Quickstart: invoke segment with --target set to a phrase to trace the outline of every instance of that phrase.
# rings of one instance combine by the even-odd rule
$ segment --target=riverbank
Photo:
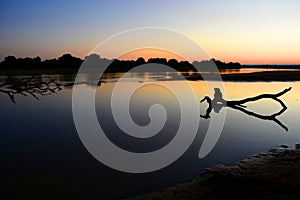
[[[300,70],[296,70],[294,71],[264,71],[260,72],[244,73],[221,74],[221,77],[223,81],[300,81]],[[186,79],[191,80],[203,80],[203,77],[200,75],[193,75],[191,76],[186,76]],[[205,76],[205,80],[216,80],[216,76],[207,74]]]
[[[287,148],[283,145],[282,147],[270,150],[268,152],[255,155],[247,159],[240,161],[234,166],[230,166],[218,165],[207,169],[197,178],[189,182],[155,192],[130,198],[130,200],[143,200],[162,199],[166,200],[183,199],[262,199],[299,199],[300,193],[299,189],[300,183],[300,145],[296,145],[296,148]]]
[[[226,80],[235,81],[267,81],[265,80],[272,81],[299,81],[300,79],[300,70],[298,71],[271,71],[255,72],[251,73],[231,74],[226,74],[222,75],[222,79],[226,81]]]
[[[223,81],[300,81],[300,70],[289,70],[285,71],[266,71],[246,73],[238,73],[220,74]],[[63,75],[70,74],[76,74],[78,70],[63,68],[59,69],[45,69],[40,71],[34,70],[10,70],[0,69],[0,76],[17,76],[30,75],[34,75],[65,74]],[[184,75],[187,80],[197,81],[198,80],[203,80],[203,77],[199,74],[192,75]],[[216,74],[205,74],[205,80],[212,80],[212,81],[216,80]],[[172,77],[172,76],[164,80],[168,81],[175,80],[182,80],[180,77],[180,79],[176,76]],[[163,80],[165,79],[160,79]]]

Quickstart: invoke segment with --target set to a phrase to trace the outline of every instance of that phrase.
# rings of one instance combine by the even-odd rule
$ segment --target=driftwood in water
[[[291,90],[291,87],[275,94],[263,94],[253,97],[247,98],[240,100],[230,101],[224,100],[222,96],[218,95],[215,94],[213,101],[210,97],[206,96],[199,102],[207,101],[209,105],[205,115],[201,115],[201,117],[206,119],[210,118],[210,114],[213,108],[214,109],[215,109],[217,113],[222,107],[229,107],[243,112],[251,116],[257,117],[257,118],[265,120],[270,120],[275,122],[280,126],[287,131],[289,129],[279,121],[276,117],[280,115],[287,110],[287,108],[285,104],[278,98],[286,93]],[[263,99],[272,99],[278,102],[279,102],[282,107],[282,109],[278,112],[271,115],[263,115],[244,109],[246,108],[245,103],[257,101]],[[214,89],[217,94],[220,90],[218,89]]]
[[[278,93],[274,94],[262,94],[254,97],[246,98],[241,100],[233,101],[227,101],[227,106],[235,106],[244,104],[249,102],[256,101],[261,99],[270,98],[278,102],[284,107],[286,105],[277,97],[279,97],[291,90],[291,87],[290,87]]]
[[[15,79],[11,77],[8,78],[5,82],[0,84],[0,92],[7,94],[13,103],[16,103],[15,99],[15,95],[21,95],[25,96],[30,95],[34,97],[35,99],[39,100],[38,94],[43,96],[53,94],[57,92],[58,91],[62,90],[61,85],[53,80],[53,79],[47,82],[37,79],[33,76],[29,78],[17,79]]]

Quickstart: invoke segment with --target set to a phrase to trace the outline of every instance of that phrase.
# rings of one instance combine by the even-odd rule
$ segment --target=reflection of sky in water
[[[223,108],[220,112],[226,111],[226,122],[220,138],[215,147],[209,155],[201,160],[197,157],[210,119],[201,119],[198,134],[189,150],[176,162],[170,166],[159,171],[147,174],[127,174],[114,171],[95,160],[86,150],[79,139],[74,126],[71,109],[71,98],[72,90],[66,88],[54,95],[40,97],[40,102],[30,97],[18,96],[15,104],[11,103],[5,94],[0,94],[1,111],[0,115],[1,125],[0,153],[2,160],[2,176],[7,182],[7,187],[14,188],[16,181],[22,190],[30,190],[34,188],[41,191],[46,191],[54,185],[63,189],[62,194],[67,196],[69,190],[76,191],[74,195],[109,196],[120,198],[139,193],[152,191],[165,186],[183,182],[195,177],[203,167],[218,163],[231,164],[252,154],[262,152],[282,144],[293,145],[300,142],[299,124],[298,120],[300,112],[300,82],[262,82],[258,83],[234,82],[225,82],[224,98],[230,100],[236,100],[265,93],[276,93],[291,86],[292,90],[280,98],[289,109],[277,118],[289,128],[287,132],[274,122],[259,119],[230,108]],[[136,151],[144,151],[153,148],[159,148],[168,142],[173,137],[172,133],[176,132],[180,111],[175,97],[164,88],[153,85],[143,87],[134,94],[130,106],[132,117],[138,124],[147,124],[149,120],[147,113],[149,106],[154,103],[160,103],[165,105],[169,117],[166,126],[152,141],[135,140],[130,142],[131,137],[119,136],[122,134],[112,120],[109,108],[109,96],[115,83],[103,83],[97,88],[96,101],[96,106],[98,117],[105,120],[100,122],[108,132],[110,139],[121,147]],[[248,109],[262,114],[270,114],[278,111],[280,107],[279,103],[268,100],[248,104]],[[208,95],[205,83],[201,81],[189,82],[194,89],[199,100]],[[58,79],[62,82],[68,82],[73,77],[59,76]],[[201,113],[205,112],[207,104],[203,102],[200,106]],[[171,83],[181,89],[181,81],[175,81]],[[126,84],[133,84],[123,82],[124,90],[126,90]],[[89,87],[84,82],[83,87]],[[39,184],[41,180],[44,184]]]
[[[258,95],[264,93],[276,93],[291,86],[293,87],[292,91],[280,97],[289,109],[281,115],[277,117],[280,121],[288,127],[289,131],[287,132],[274,122],[269,120],[265,120],[259,119],[228,107],[222,109],[220,112],[226,111],[226,122],[219,142],[209,157],[214,155],[218,157],[213,161],[217,163],[221,158],[223,162],[229,163],[235,161],[252,153],[257,153],[282,144],[287,144],[292,145],[300,141],[300,134],[298,134],[299,128],[297,124],[297,117],[300,113],[299,100],[297,96],[300,88],[299,82],[287,82],[281,83],[275,82],[269,83],[265,82],[257,83],[224,82],[225,92],[223,92],[224,98],[228,100],[237,100]],[[144,92],[140,92],[140,96],[134,98],[137,106],[132,108],[132,113],[137,115],[139,120],[147,119],[148,110],[141,106],[152,98],[159,97],[158,99],[167,99],[166,95],[159,91],[153,86],[148,88],[144,88]],[[263,99],[259,101],[246,104],[248,110],[264,115],[270,115],[278,112],[281,108],[279,103],[270,99]],[[200,81],[196,82],[190,82],[195,91],[199,99],[208,94],[207,93],[205,82]],[[206,131],[209,120],[201,119],[199,134],[202,138]],[[98,91],[104,90],[107,91],[112,90],[114,84],[107,83],[100,87]],[[176,110],[178,104],[168,100],[168,104],[172,111]],[[205,102],[200,105],[201,113],[204,113],[207,106]],[[177,84],[180,89],[180,81],[174,81],[173,84]],[[201,141],[195,141],[200,149]],[[124,89],[126,89],[126,84],[132,83],[124,83]],[[218,155],[213,153],[218,151]]]

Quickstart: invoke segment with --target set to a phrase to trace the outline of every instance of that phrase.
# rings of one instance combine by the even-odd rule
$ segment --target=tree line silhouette
[[[146,61],[144,58],[140,57],[135,60],[120,60],[116,59],[112,60],[109,60],[105,58],[101,58],[98,54],[92,54],[88,56],[83,59],[75,57],[70,54],[65,54],[60,57],[52,59],[47,59],[42,61],[40,57],[30,58],[29,57],[23,58],[17,58],[11,55],[4,58],[4,59],[0,64],[0,69],[37,69],[56,69],[63,68],[72,70],[77,71],[81,65],[85,60],[90,59],[94,61],[94,63],[104,63],[100,61],[112,61],[108,68],[107,68],[106,72],[126,72],[131,69],[135,67],[143,64],[152,63],[156,63],[160,64],[167,65],[180,72],[193,71],[198,71],[192,66],[196,64],[204,68],[210,65],[208,64],[213,62],[220,70],[225,69],[241,69],[241,63],[227,63],[217,60],[213,59],[200,62],[196,61],[191,64],[190,62],[186,61],[177,61],[176,59],[156,58],[150,58]]]

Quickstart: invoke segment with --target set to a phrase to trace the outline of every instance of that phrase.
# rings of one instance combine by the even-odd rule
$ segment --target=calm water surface
[[[222,108],[219,113],[226,112],[226,120],[221,136],[213,150],[203,160],[197,157],[210,120],[202,118],[200,120],[198,133],[193,143],[185,154],[178,160],[169,166],[156,172],[141,174],[129,174],[114,170],[100,163],[90,155],[81,142],[75,128],[72,115],[72,82],[75,76],[67,75],[45,75],[39,78],[45,80],[54,79],[65,86],[56,94],[40,96],[38,101],[31,96],[15,95],[16,103],[12,103],[7,94],[0,92],[1,111],[0,115],[1,127],[0,141],[1,169],[1,178],[5,195],[24,197],[58,198],[99,199],[103,198],[118,199],[138,194],[152,191],[184,182],[196,177],[203,168],[216,164],[231,164],[252,154],[263,152],[271,148],[284,144],[292,146],[300,141],[300,128],[299,124],[300,108],[300,82],[225,82],[222,91],[224,98],[228,100],[241,99],[265,93],[276,93],[292,86],[292,90],[280,98],[289,109],[276,118],[289,130],[286,130],[273,121],[260,119],[228,107]],[[110,110],[110,97],[118,77],[111,75],[97,88],[96,99],[96,107],[98,118],[109,139],[122,148],[136,152],[146,152],[161,148],[171,140],[176,133],[180,119],[180,110],[178,102],[173,94],[165,88],[156,84],[145,85],[135,92],[130,103],[130,109],[133,120],[140,125],[145,125],[149,124],[148,110],[151,105],[158,103],[165,107],[168,115],[167,121],[163,129],[155,136],[149,139],[135,139],[123,133],[115,123]],[[250,111],[264,115],[270,115],[279,111],[281,107],[279,103],[272,100],[263,100],[246,105]],[[132,73],[132,80],[120,83],[124,90],[131,84],[144,84],[144,80],[157,80],[164,79],[171,75],[166,74],[155,76],[145,73],[142,77]],[[211,96],[204,81],[194,81],[190,83],[200,101],[206,95]],[[82,75],[81,87],[91,87],[89,76]],[[201,114],[205,114],[207,104],[203,103],[199,105]],[[182,87],[183,81],[169,81],[178,88]],[[8,77],[0,77],[2,84]]]

